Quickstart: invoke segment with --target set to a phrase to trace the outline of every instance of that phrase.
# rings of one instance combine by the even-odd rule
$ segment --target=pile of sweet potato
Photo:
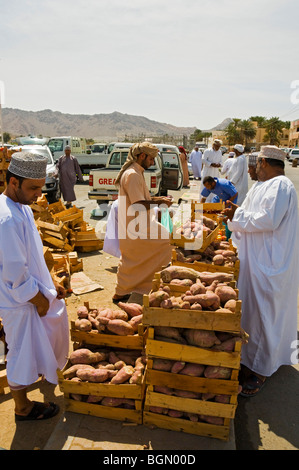
[[[186,329],[170,327],[155,327],[155,340],[172,342],[207,348],[214,351],[223,351],[228,352],[233,351],[236,341],[241,341],[245,344],[248,340],[248,336],[243,330],[238,334],[231,334],[223,332],[217,332],[204,330]],[[230,380],[232,369],[221,366],[207,366],[203,364],[192,363],[167,359],[157,358],[153,360],[153,369],[174,374],[211,379]],[[179,389],[155,385],[154,391],[163,394],[206,401],[207,400],[222,403],[229,403],[230,399],[230,395],[225,395],[213,393],[201,393],[194,391],[187,391]],[[201,421],[219,425],[223,425],[223,418],[203,415],[199,414],[191,414],[181,411],[168,409],[164,407],[155,407],[149,407],[151,412],[168,415],[172,417],[189,419],[194,422]],[[178,384],[180,383],[178,377]]]
[[[118,384],[141,384],[145,370],[146,358],[137,350],[110,350],[108,349],[94,350],[90,347],[83,347],[75,350],[70,354],[69,361],[69,367],[63,371],[63,376],[65,380],[80,382],[85,382],[117,385]],[[106,406],[121,406],[134,408],[134,400],[122,399],[122,400],[111,397],[102,397],[91,395],[71,394],[71,398],[77,401],[85,401],[91,403],[100,403]]]
[[[176,236],[179,235],[189,240],[195,239],[202,238],[204,231],[208,235],[217,227],[217,223],[211,219],[207,217],[203,216],[202,218],[193,221],[189,219],[183,223],[180,227],[175,230]]]
[[[159,290],[149,293],[149,303],[151,307],[189,309],[193,310],[216,311],[226,313],[234,313],[236,308],[237,294],[235,290],[229,284],[234,276],[228,273],[217,272],[213,273],[207,272],[198,272],[190,268],[178,266],[169,266],[160,272],[161,284]],[[174,285],[180,285],[185,286],[188,290],[180,296],[171,295],[171,287]]]
[[[84,306],[80,306],[77,310],[78,317],[75,322],[75,328],[81,331],[88,332],[94,330],[100,333],[122,335],[120,336],[135,335],[138,331],[138,327],[142,322],[143,313],[143,308],[141,305],[134,303],[126,303],[118,302],[119,309],[115,308],[101,307],[91,310]]]
[[[187,250],[180,247],[176,247],[177,259],[178,261],[186,263],[193,263],[194,261],[198,261],[219,266],[234,267],[236,262],[238,258],[237,254],[231,249],[229,242],[225,241],[213,241],[204,251],[200,253],[197,251],[191,250]]]

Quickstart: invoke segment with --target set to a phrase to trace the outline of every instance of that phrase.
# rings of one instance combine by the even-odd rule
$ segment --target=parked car
[[[291,162],[295,159],[299,160],[299,148],[293,148],[295,149],[291,149],[289,153],[288,158],[289,162]]]
[[[56,168],[52,154],[48,146],[46,145],[24,145],[16,148],[28,152],[36,153],[47,157],[48,161],[46,173],[47,173],[44,187],[42,188],[42,192],[46,194],[46,197],[49,203],[53,203],[59,201],[60,195],[59,178],[54,176],[57,173]]]

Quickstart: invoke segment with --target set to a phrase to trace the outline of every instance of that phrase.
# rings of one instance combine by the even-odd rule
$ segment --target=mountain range
[[[103,140],[107,141],[117,139],[122,139],[126,136],[135,136],[142,135],[144,136],[163,135],[167,134],[171,136],[182,135],[190,136],[196,129],[196,127],[178,127],[170,124],[162,123],[152,120],[142,116],[137,116],[115,112],[108,114],[96,114],[92,115],[76,114],[68,114],[48,109],[37,111],[28,111],[11,108],[2,108],[2,118],[3,132],[7,132],[13,136],[41,135],[47,137],[66,135],[70,135]],[[228,118],[210,130],[223,130],[232,120]]]

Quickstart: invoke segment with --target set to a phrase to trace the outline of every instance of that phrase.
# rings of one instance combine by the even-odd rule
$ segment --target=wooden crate
[[[157,340],[154,335],[156,326],[196,329],[224,332],[238,334],[241,329],[241,300],[237,301],[236,313],[222,314],[218,312],[177,309],[166,309],[155,307],[149,307],[149,296],[144,296],[143,324],[148,327],[148,336],[146,344],[146,352],[148,359],[146,379],[147,387],[143,417],[143,424],[148,425],[154,425],[162,428],[221,439],[228,440],[230,431],[231,421],[235,415],[239,386],[238,377],[241,355],[241,341],[236,342],[234,351],[230,352],[218,351],[206,348]],[[220,366],[230,368],[232,372],[229,380],[211,379],[203,377],[192,377],[154,370],[152,366],[154,358],[160,358],[177,361],[200,364],[207,366]],[[229,396],[229,403],[225,404],[206,401],[199,399],[189,399],[161,394],[154,391],[154,385],[161,385],[182,390],[227,395]],[[149,411],[151,406],[157,406],[192,413],[223,418],[223,424],[217,425],[204,422],[192,422],[184,418],[174,418]],[[171,295],[180,295],[187,287],[179,286],[171,286]]]
[[[101,346],[118,348],[125,349],[135,349],[140,350],[144,348],[145,334],[144,329],[141,324],[139,327],[138,334],[129,336],[123,336],[111,334],[106,334],[98,332],[94,330],[87,332],[80,331],[75,328],[75,322],[71,320],[71,340],[78,343],[83,344],[87,344]]]
[[[83,344],[88,344],[97,346],[101,346],[125,349],[134,349],[141,350],[144,348],[146,337],[146,330],[143,325],[139,325],[138,330],[138,334],[126,336],[121,336],[119,335],[102,333],[94,330],[87,332],[80,331],[75,328],[75,322],[71,320],[71,328],[70,332],[71,340],[78,343]],[[84,302],[84,306],[90,311],[94,309],[90,307],[89,302]]]
[[[63,376],[63,371],[67,369],[71,364],[67,364],[63,370],[57,370],[58,382],[59,388],[64,394],[65,410],[82,414],[86,414],[99,417],[133,423],[142,424],[142,414],[145,391],[145,381],[144,376],[141,384],[118,384],[82,382],[77,382],[69,380],[65,380]],[[89,403],[82,401],[77,401],[71,398],[71,394],[90,395],[105,397],[124,398],[133,399],[135,404],[135,409],[127,409],[119,407],[114,407],[104,406],[100,404]]]
[[[173,265],[186,267],[191,268],[199,272],[222,272],[232,274],[235,280],[237,281],[239,276],[240,266],[240,261],[238,258],[233,266],[221,266],[213,264],[206,263],[201,261],[194,261],[191,263],[179,261],[177,258],[177,254],[175,250],[172,250],[172,255],[171,264]],[[234,250],[235,252],[235,247]]]
[[[197,238],[189,239],[185,237],[181,235],[174,236],[177,234],[173,233],[171,234],[170,243],[176,246],[200,252],[205,251],[206,248],[218,237],[222,222],[219,222],[214,230],[208,235],[203,231],[203,237],[196,239]]]

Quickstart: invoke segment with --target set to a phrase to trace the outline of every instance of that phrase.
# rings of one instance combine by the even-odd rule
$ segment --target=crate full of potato
[[[142,349],[144,345],[144,330],[142,325],[143,311],[143,306],[135,303],[125,303],[119,302],[117,307],[112,308],[103,306],[94,307],[90,307],[89,302],[85,302],[82,306],[78,307],[77,312],[78,317],[75,321],[71,321],[71,339],[76,342],[96,345],[136,349]]]
[[[145,358],[141,350],[133,350],[109,348],[98,348],[93,345],[85,345],[76,349],[71,353],[67,364],[64,369],[57,371],[59,387],[64,394],[65,410],[74,412],[127,422],[142,423],[142,403],[144,398],[145,384],[144,380]]]
[[[242,345],[248,341],[248,337],[241,327],[241,302],[238,298],[238,291],[231,286],[231,277],[225,273],[223,278],[214,279],[214,273],[210,273],[202,280],[194,273],[189,272],[188,285],[171,284],[173,269],[162,270],[159,276],[161,285],[156,277],[152,292],[144,298],[143,324],[148,327],[148,336],[146,345],[147,363],[146,382],[147,386],[143,417],[143,424],[226,440],[229,438],[230,426],[235,415],[239,390],[238,377]]]

